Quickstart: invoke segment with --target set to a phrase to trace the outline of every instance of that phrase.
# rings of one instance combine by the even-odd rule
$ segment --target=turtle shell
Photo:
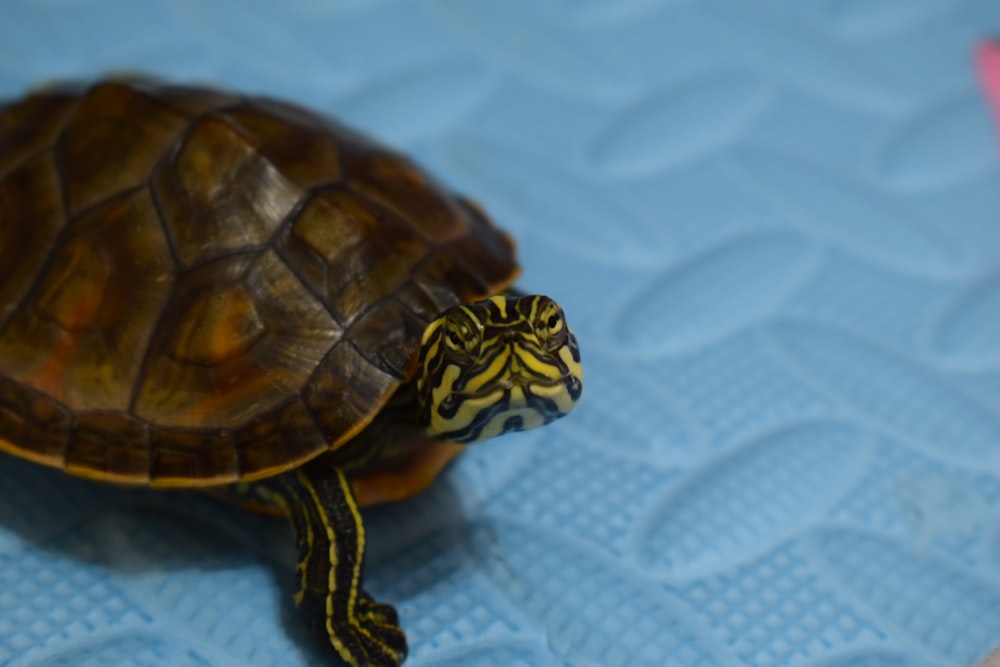
[[[371,420],[399,385],[411,377],[423,327],[445,308],[495,294],[518,274],[512,241],[469,201],[451,194],[411,161],[329,119],[284,102],[141,80],[109,80],[87,87],[50,87],[0,109],[0,449],[92,479],[164,486],[207,486],[276,475],[347,441]]]

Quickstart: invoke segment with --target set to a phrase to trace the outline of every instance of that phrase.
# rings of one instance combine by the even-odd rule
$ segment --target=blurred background
[[[481,202],[521,243],[525,287],[560,300],[580,340],[588,376],[582,404],[572,416],[548,428],[476,446],[421,498],[369,511],[369,588],[399,607],[415,667],[770,667],[966,667],[1000,644],[1000,186],[997,134],[976,78],[974,48],[1000,28],[997,0],[546,0],[345,0],[225,1],[5,0],[0,6],[0,99],[56,79],[90,79],[109,72],[140,72],[282,97],[333,115],[413,155],[445,181]],[[288,598],[294,557],[287,527],[189,494],[136,493],[97,487],[6,457],[0,459],[0,666],[252,666],[337,664],[301,636]]]

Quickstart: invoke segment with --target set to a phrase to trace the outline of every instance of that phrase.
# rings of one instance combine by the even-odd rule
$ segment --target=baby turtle
[[[299,554],[295,598],[305,620],[351,667],[400,665],[408,650],[393,607],[374,601],[363,589],[364,528],[359,506],[404,498],[425,488],[466,443],[545,424],[569,412],[582,394],[582,374],[578,346],[559,306],[546,296],[518,296],[507,289],[518,275],[513,242],[471,201],[452,194],[408,159],[321,115],[275,100],[137,79],[47,88],[0,109],[0,450],[92,480],[154,487],[208,488],[240,498],[247,505],[289,516]]]

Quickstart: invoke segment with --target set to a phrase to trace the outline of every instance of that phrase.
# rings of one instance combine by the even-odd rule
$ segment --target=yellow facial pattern
[[[508,297],[497,296],[481,302],[452,308],[430,324],[424,335],[420,357],[420,373],[417,379],[421,421],[428,435],[455,442],[470,442],[543,425],[570,413],[582,393],[582,369],[577,342],[558,304],[547,296]]]

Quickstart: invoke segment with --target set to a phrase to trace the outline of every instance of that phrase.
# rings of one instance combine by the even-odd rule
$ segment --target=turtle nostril
[[[506,331],[499,335],[500,340],[505,344],[509,346],[515,346],[521,343],[523,339],[522,335],[516,331]]]

